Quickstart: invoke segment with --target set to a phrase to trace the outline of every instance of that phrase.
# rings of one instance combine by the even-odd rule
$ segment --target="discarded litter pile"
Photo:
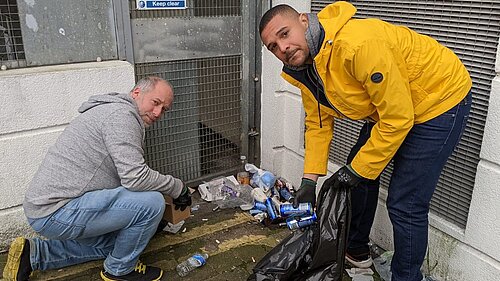
[[[275,224],[281,226],[287,226],[290,230],[306,227],[316,222],[317,218],[310,203],[302,203],[296,208],[292,206],[294,190],[293,186],[283,178],[277,177],[271,172],[258,168],[252,164],[245,164],[246,175],[242,175],[238,174],[238,180],[233,176],[217,178],[205,183],[199,185],[198,189],[202,199],[215,203],[220,209],[240,207],[242,210],[249,211],[254,218],[266,225]]]

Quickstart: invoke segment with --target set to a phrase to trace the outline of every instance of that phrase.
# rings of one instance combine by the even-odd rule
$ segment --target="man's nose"
[[[280,42],[282,43],[278,43],[278,47],[280,51],[280,52],[285,53],[286,53],[286,52],[288,48],[288,44],[285,42]]]
[[[153,110],[153,114],[156,116],[154,117],[160,117],[160,116],[162,113],[162,108],[157,107]]]

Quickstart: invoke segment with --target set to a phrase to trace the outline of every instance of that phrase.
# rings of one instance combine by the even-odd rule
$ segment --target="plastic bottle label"
[[[200,255],[196,254],[198,255],[193,255],[193,258],[200,262],[200,266],[202,266],[206,264],[206,261],[204,257]]]

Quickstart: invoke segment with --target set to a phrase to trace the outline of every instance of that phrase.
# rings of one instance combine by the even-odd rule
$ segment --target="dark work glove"
[[[175,206],[175,210],[177,210],[180,208],[181,211],[183,211],[189,206],[191,206],[192,202],[191,195],[189,192],[188,188],[185,186],[184,186],[178,198],[172,200]]]
[[[310,179],[304,178],[302,178],[301,184],[299,189],[295,194],[294,200],[293,203],[294,208],[297,208],[300,203],[311,203],[313,208],[315,207],[316,201],[316,182]]]
[[[353,188],[358,186],[360,182],[361,182],[365,179],[357,174],[349,165],[345,165],[336,172],[329,180],[333,180],[333,185],[336,189],[342,186],[350,188]]]

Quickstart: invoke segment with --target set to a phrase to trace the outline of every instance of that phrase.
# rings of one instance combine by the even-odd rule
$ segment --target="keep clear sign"
[[[152,1],[146,0],[144,1],[137,1],[137,9],[140,10],[145,10],[164,9],[185,9],[187,8],[186,3],[186,1]]]

